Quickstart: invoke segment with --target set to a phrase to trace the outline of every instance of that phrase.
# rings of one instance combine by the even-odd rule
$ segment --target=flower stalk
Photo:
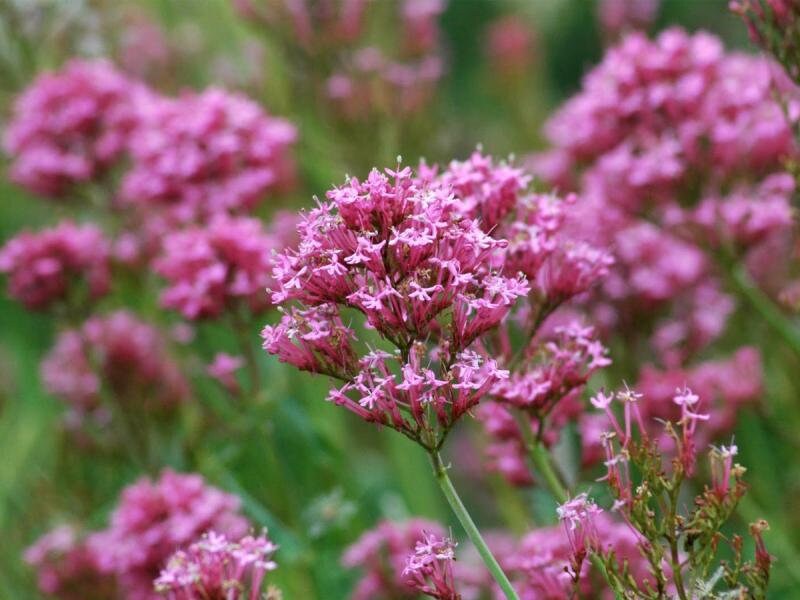
[[[505,595],[508,600],[519,600],[519,597],[508,578],[489,548],[467,510],[447,473],[447,469],[443,464],[440,454],[436,450],[429,452],[436,480],[453,511],[493,577]]]

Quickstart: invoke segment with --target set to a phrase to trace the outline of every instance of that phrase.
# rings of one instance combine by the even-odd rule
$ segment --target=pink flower
[[[166,349],[164,341],[157,329],[124,311],[119,311],[106,316],[91,317],[80,328],[63,331],[59,336],[53,348],[42,362],[41,371],[45,388],[67,404],[70,411],[69,420],[79,425],[88,425],[90,420],[103,427],[108,419],[112,407],[107,405],[108,399],[125,407],[125,411],[164,411],[187,399],[189,393],[188,384]]]
[[[207,373],[221,384],[225,388],[233,393],[238,393],[240,387],[236,377],[236,373],[244,364],[244,359],[240,356],[234,356],[224,353],[217,353],[212,362],[207,367]]]
[[[402,0],[400,3],[401,7],[402,23],[404,38],[404,44],[407,50],[416,53],[424,53],[434,51],[438,45],[440,32],[437,20],[445,10],[446,0]]]
[[[9,294],[32,310],[42,310],[52,308],[56,303],[63,302],[67,304],[97,299],[109,291],[111,277],[109,260],[110,246],[100,229],[93,225],[77,225],[69,221],[63,221],[57,226],[34,233],[24,232],[9,240],[0,250],[0,271],[9,274]]]
[[[292,179],[293,163],[288,151],[296,138],[296,128],[287,121],[268,115],[254,102],[243,96],[212,88],[199,94],[187,93],[176,99],[161,98],[142,106],[141,123],[131,138],[132,167],[122,181],[120,194],[122,203],[138,207],[146,212],[166,213],[171,220],[182,222],[205,219],[217,213],[250,211],[269,193],[287,184]]]
[[[718,311],[702,310],[711,290],[722,289],[717,253],[708,253],[707,247],[728,246],[741,258],[788,233],[793,179],[785,173],[785,160],[798,155],[791,131],[798,117],[799,90],[774,77],[775,65],[763,58],[725,51],[719,39],[704,32],[691,34],[673,27],[651,40],[641,33],[631,33],[607,51],[601,62],[585,76],[581,91],[565,103],[544,127],[553,148],[529,163],[553,183],[577,191],[579,197],[565,227],[573,237],[614,253],[616,263],[591,299],[591,307],[602,315],[608,329],[625,333],[627,340],[651,336],[652,312],[658,309],[673,326],[667,333],[687,347],[669,349],[671,363],[682,361],[722,333],[730,309],[718,304]],[[614,1],[603,4],[620,16],[632,14],[633,2]],[[649,3],[635,3],[646,10]],[[776,83],[782,97],[776,99]],[[782,110],[786,104],[789,120]]]
[[[346,550],[342,558],[343,565],[350,568],[362,568],[363,574],[351,595],[351,600],[387,600],[395,598],[415,598],[418,594],[420,585],[427,585],[425,579],[433,569],[433,565],[425,566],[419,562],[419,569],[405,573],[408,566],[410,555],[415,553],[417,543],[432,536],[434,542],[444,539],[444,532],[438,524],[420,519],[414,519],[403,523],[384,521],[373,529],[368,531]],[[422,546],[423,555],[427,547]],[[436,564],[437,568],[447,566]],[[447,554],[448,548],[442,548]]]
[[[257,313],[269,307],[269,298],[265,290],[271,286],[270,267],[271,254],[276,248],[276,240],[265,231],[260,221],[252,218],[217,215],[205,227],[193,227],[168,234],[163,241],[163,252],[155,262],[155,270],[170,284],[160,297],[164,306],[178,310],[188,319],[220,317],[225,311],[235,311],[244,306]]]
[[[586,494],[582,493],[564,503],[557,508],[558,517],[562,525],[571,548],[570,560],[572,571],[571,575],[576,579],[580,576],[582,565],[589,552],[597,552],[601,546],[600,536],[596,522],[598,516],[602,511],[597,506]]]
[[[612,39],[630,30],[645,29],[654,21],[658,11],[660,0],[601,0],[598,6],[598,16],[601,26],[608,37]]]
[[[733,466],[733,461],[739,450],[736,445],[732,444],[728,446],[712,447],[709,455],[712,489],[721,500],[728,494]]]
[[[502,537],[487,537],[488,543],[522,599],[529,600],[544,598],[555,600],[568,600],[575,596],[573,561],[575,554],[572,541],[594,552],[614,552],[618,566],[626,562],[632,576],[638,581],[652,581],[647,560],[642,556],[637,535],[624,523],[616,521],[582,495],[567,503],[563,522],[559,526],[542,527],[529,532],[518,541]],[[589,561],[583,560],[577,577],[579,593],[587,597],[611,600],[615,595],[602,583],[602,577],[595,573]],[[478,579],[475,571],[480,571],[480,566],[464,564],[469,558],[466,549],[456,571],[456,579],[459,587],[465,587],[465,582]],[[496,588],[489,594],[471,596],[477,598],[489,597],[500,600],[505,596]]]
[[[224,598],[228,600],[254,600],[260,598],[265,574],[278,567],[271,557],[278,548],[262,533],[260,537],[247,536],[234,542],[222,534],[210,530],[186,549],[177,551],[170,558],[154,583],[157,592],[169,600],[200,600],[208,598]]]
[[[460,600],[461,597],[456,590],[453,569],[453,564],[455,560],[455,544],[451,539],[438,536],[428,532],[424,532],[421,540],[417,541],[414,551],[407,559],[406,565],[403,571],[403,576],[408,578],[411,587],[420,593],[441,600]]]
[[[485,47],[484,52],[489,60],[489,64],[492,74],[512,79],[523,77],[537,59],[537,33],[532,24],[527,22],[521,17],[517,15],[506,15],[495,20],[487,28]]]
[[[153,590],[153,582],[172,553],[189,544],[208,531],[216,531],[232,539],[240,539],[249,526],[239,512],[239,499],[207,484],[200,475],[180,474],[165,469],[157,481],[143,478],[123,490],[119,504],[112,515],[109,528],[89,536],[88,543],[98,557],[100,567],[103,572],[115,575],[129,600],[156,600],[160,596]]]
[[[655,423],[655,419],[677,420],[681,418],[681,406],[671,401],[676,388],[687,386],[703,399],[704,411],[711,412],[712,418],[699,433],[698,444],[702,447],[723,435],[730,433],[736,424],[736,417],[742,407],[757,401],[763,390],[763,377],[760,354],[755,348],[743,347],[727,359],[701,362],[690,368],[658,369],[651,365],[645,365],[636,386],[643,394],[644,398],[640,405],[646,422]]]
[[[489,468],[500,472],[515,485],[527,485],[533,482],[526,463],[527,450],[518,424],[511,413],[511,409],[522,409],[534,435],[539,437],[548,447],[558,442],[561,431],[568,423],[577,419],[583,411],[580,395],[588,381],[595,372],[610,364],[605,347],[594,338],[592,328],[583,326],[575,321],[563,326],[556,326],[551,335],[535,339],[528,350],[529,359],[521,362],[507,378],[495,384],[492,391],[493,402],[482,403],[477,413],[491,441],[486,450],[489,460]]]
[[[493,256],[507,244],[485,233],[474,220],[464,217],[457,193],[449,183],[421,167],[422,176],[415,176],[409,167],[383,173],[373,170],[364,182],[351,178],[345,185],[327,192],[328,201],[309,213],[299,225],[300,240],[296,249],[289,249],[275,256],[273,274],[277,288],[272,297],[274,304],[298,303],[285,309],[280,324],[263,328],[264,349],[301,369],[332,376],[345,383],[329,397],[369,421],[388,425],[427,445],[437,426],[448,427],[478,402],[494,383],[507,376],[505,370],[470,347],[481,336],[499,325],[519,297],[527,295],[530,290],[523,276],[507,276],[492,270]],[[339,313],[343,307],[363,314],[367,326],[398,348],[397,354],[358,350],[355,330],[344,325]]]
[[[10,178],[36,194],[56,198],[64,196],[73,184],[88,182],[102,175],[122,154],[136,122],[135,104],[150,93],[141,85],[128,79],[103,60],[90,61],[72,60],[59,71],[40,75],[15,101],[13,115],[4,136],[4,148],[12,159]]]
[[[73,527],[67,525],[56,528],[40,538],[24,552],[24,561],[36,569],[39,590],[44,594],[64,600],[103,600],[113,597],[117,594],[113,578],[100,572],[98,558],[82,537]]]

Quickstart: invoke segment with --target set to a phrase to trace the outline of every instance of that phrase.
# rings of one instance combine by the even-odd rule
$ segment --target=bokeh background
[[[395,118],[387,112],[355,123],[334,119],[309,96],[298,92],[297,64],[275,32],[241,16],[227,0],[139,0],[135,2],[0,0],[0,120],[8,117],[13,98],[39,71],[56,68],[73,56],[106,56],[129,70],[142,69],[152,86],[166,93],[217,85],[245,92],[274,114],[291,118],[300,129],[294,154],[299,169],[294,189],[260,208],[265,219],[279,208],[305,208],[348,173],[363,176],[372,165],[393,165],[398,155],[413,165],[421,156],[432,162],[467,156],[478,144],[495,156],[524,155],[543,147],[540,126],[551,111],[579,88],[581,75],[601,58],[606,36],[591,0],[450,0],[440,18],[445,71],[426,108],[413,118]],[[432,478],[426,456],[401,436],[380,432],[325,401],[327,382],[305,376],[259,351],[258,359],[265,384],[262,396],[245,411],[232,410],[218,387],[202,375],[202,362],[219,350],[236,351],[236,340],[224,325],[204,322],[196,327],[195,356],[186,356],[199,404],[187,407],[174,431],[159,441],[160,465],[203,473],[210,482],[241,497],[247,516],[266,527],[280,547],[280,567],[271,577],[288,598],[345,598],[357,575],[339,566],[341,550],[382,517],[424,516],[456,526]],[[3,294],[0,303],[0,598],[38,598],[33,574],[20,558],[23,550],[52,525],[67,520],[102,525],[121,488],[143,471],[123,455],[98,459],[83,454],[59,428],[63,405],[44,392],[38,374],[40,360],[54,341],[55,323],[49,316],[29,312]],[[741,307],[716,351],[726,355],[744,342],[760,347],[764,357],[766,388],[762,403],[741,417],[735,435],[752,489],[740,508],[738,528],[763,514],[772,526],[765,539],[777,560],[772,587],[774,598],[795,598],[800,581],[800,524],[797,510],[800,431],[797,360],[768,334],[763,324]],[[484,528],[503,526],[521,534],[534,523],[552,522],[552,500],[535,489],[516,491],[497,476],[473,477],[481,458],[469,454],[473,423],[464,423],[449,449],[459,453],[463,494]],[[725,0],[663,0],[649,29],[652,33],[672,25],[719,34],[728,47],[750,49],[743,23],[727,11]],[[21,230],[55,222],[60,210],[0,177],[0,243]],[[510,14],[530,28],[531,40],[520,75],[504,81],[486,52],[490,25]],[[154,295],[137,296],[135,309],[167,333],[180,319],[159,309]],[[371,30],[378,40],[393,33],[390,0],[373,0],[388,13]],[[592,384],[615,384],[633,376],[622,363]],[[214,416],[210,427],[198,426],[208,412]]]

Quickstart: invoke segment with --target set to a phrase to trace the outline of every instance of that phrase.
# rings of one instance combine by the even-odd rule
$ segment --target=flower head
[[[453,564],[455,560],[455,543],[448,538],[444,538],[427,532],[423,532],[423,538],[417,542],[413,553],[407,559],[403,574],[408,580],[411,587],[421,593],[440,600],[461,600],[456,590],[453,569]]]
[[[156,591],[168,600],[199,600],[207,598],[224,598],[228,600],[246,600],[260,597],[265,574],[278,567],[271,557],[278,548],[263,534],[257,537],[247,536],[234,542],[223,534],[210,531],[185,549],[178,551],[171,556],[154,583]]]
[[[247,521],[239,514],[239,499],[207,484],[200,475],[180,474],[165,469],[156,482],[144,477],[123,490],[119,503],[112,515],[109,528],[90,535],[88,542],[99,558],[101,571],[115,575],[132,600],[154,600],[159,597],[153,590],[153,581],[172,553],[190,544],[205,532],[216,531],[232,539],[240,539],[248,527]],[[210,545],[214,539],[206,539]]]
[[[54,227],[33,233],[24,232],[9,240],[0,250],[0,271],[9,274],[9,294],[33,310],[41,310],[53,307],[58,302],[75,302],[98,298],[108,293],[111,278],[109,257],[110,245],[100,229],[93,225],[78,225],[69,221],[64,221]]]
[[[160,98],[142,107],[141,123],[131,139],[132,168],[123,179],[120,196],[123,203],[141,208],[145,212],[166,213],[167,219],[182,222],[206,219],[213,214],[249,211],[269,193],[284,185],[292,178],[293,163],[288,152],[296,137],[296,129],[288,121],[268,115],[254,102],[243,96],[212,88],[198,94],[187,94],[175,99]]]
[[[443,558],[446,564],[441,564],[428,550],[435,553],[434,545],[442,550],[443,555],[452,556],[452,546],[440,545],[445,539],[443,530],[438,524],[420,519],[413,519],[403,523],[384,521],[364,534],[346,550],[341,562],[348,568],[362,568],[363,574],[351,596],[352,600],[374,600],[394,598],[413,598],[420,592],[419,585],[428,585],[425,579],[434,568],[447,568],[447,558]],[[422,539],[423,543],[421,549],[422,555],[414,562],[415,568],[406,573],[410,561],[416,554],[417,545]],[[423,544],[428,538],[434,544],[430,547]]]
[[[39,590],[44,594],[64,600],[103,600],[116,595],[116,589],[113,577],[103,574],[100,569],[98,559],[90,546],[86,544],[84,537],[74,528],[68,525],[63,525],[45,534],[24,552],[24,561],[36,570]]]
[[[128,138],[137,123],[135,104],[150,94],[141,84],[131,81],[105,61],[71,60],[60,71],[42,74],[16,99],[13,115],[4,136],[4,148],[12,160],[11,179],[39,195],[56,198],[64,196],[73,184],[88,182],[100,176],[125,150]]]
[[[87,425],[89,420],[101,425],[105,424],[113,408],[106,403],[110,400],[124,406],[126,411],[165,411],[187,399],[189,394],[188,384],[174,360],[167,351],[165,342],[156,328],[125,311],[119,311],[109,315],[92,317],[79,328],[67,330],[60,334],[53,348],[42,362],[41,371],[45,388],[67,404],[70,410],[68,424]]]
[[[557,513],[571,548],[571,564],[573,576],[577,578],[581,571],[582,564],[588,553],[599,551],[601,544],[596,521],[602,511],[584,492],[557,507]]]
[[[269,297],[263,292],[271,285],[270,270],[271,255],[276,248],[276,240],[267,233],[258,219],[217,215],[205,226],[197,226],[167,234],[163,241],[163,252],[155,262],[155,269],[170,284],[161,296],[162,305],[176,309],[189,319],[212,318],[221,316],[225,311],[234,311],[243,306],[254,312],[260,312],[269,306]]]
[[[279,324],[264,328],[264,348],[301,369],[332,376],[346,383],[329,398],[368,420],[394,427],[414,439],[428,443],[437,423],[446,428],[478,402],[494,383],[507,375],[495,362],[470,348],[480,336],[498,326],[518,299],[530,291],[523,276],[507,276],[492,269],[492,256],[507,244],[485,233],[476,221],[463,215],[459,194],[448,182],[414,175],[410,167],[382,172],[373,170],[364,182],[351,177],[344,186],[328,191],[327,198],[299,224],[299,246],[276,255],[273,276],[276,282],[273,303],[289,306]],[[362,313],[366,325],[396,347],[397,353],[369,353],[359,359],[356,331],[341,320],[342,309]]]

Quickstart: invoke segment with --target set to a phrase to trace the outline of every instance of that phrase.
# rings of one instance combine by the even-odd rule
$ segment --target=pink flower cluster
[[[795,181],[784,169],[784,160],[798,155],[791,128],[800,116],[800,95],[768,59],[725,52],[719,39],[708,34],[669,29],[652,41],[639,32],[629,35],[607,52],[602,62],[585,77],[582,89],[547,123],[546,132],[555,149],[531,162],[546,179],[567,189],[580,189],[581,199],[572,212],[569,227],[574,235],[615,251],[616,265],[591,303],[595,321],[605,329],[623,334],[629,343],[644,338],[667,370],[686,370],[686,363],[722,333],[734,302],[722,293],[723,282],[716,259],[724,254],[758,267],[760,280],[770,280],[774,262],[755,261],[765,247],[781,253],[792,224],[791,201]]]
[[[350,568],[359,568],[365,571],[351,595],[351,600],[374,600],[396,598],[415,598],[418,594],[420,585],[427,585],[424,579],[433,568],[431,553],[423,546],[421,555],[415,559],[415,544],[430,537],[432,542],[438,543],[444,540],[444,533],[438,524],[420,519],[413,519],[403,523],[384,521],[364,534],[345,551],[342,560],[343,565]],[[412,571],[405,572],[409,564],[413,564]],[[445,567],[445,564],[436,564],[435,568]],[[421,583],[418,577],[424,578]]]
[[[9,275],[8,291],[10,295],[32,310],[41,310],[53,307],[56,303],[80,303],[99,298],[109,291],[111,275],[109,258],[110,244],[98,227],[89,224],[79,225],[69,221],[64,221],[54,227],[35,232],[24,232],[9,240],[0,250],[0,271]]]
[[[451,539],[424,532],[421,540],[417,541],[413,554],[408,557],[402,574],[408,578],[412,587],[418,592],[439,600],[460,600],[460,596],[456,590],[453,566],[455,559],[455,544]]]
[[[607,52],[602,62],[585,77],[582,91],[566,103],[547,124],[546,133],[570,171],[581,161],[589,161],[590,170],[601,176],[598,184],[620,184],[610,201],[628,207],[636,207],[645,202],[665,199],[656,191],[670,191],[696,168],[722,177],[743,169],[776,169],[779,159],[793,151],[791,128],[772,94],[773,72],[766,59],[738,54],[725,54],[720,40],[707,33],[688,34],[679,29],[669,29],[652,41],[642,34],[631,34]]]
[[[258,537],[246,536],[235,542],[221,534],[211,531],[185,549],[177,551],[168,561],[166,566],[154,583],[156,591],[169,600],[199,600],[217,598],[228,600],[258,600],[261,596],[262,586],[266,573],[275,569],[277,565],[271,558],[278,547],[267,538],[265,533]]]
[[[492,75],[509,80],[515,80],[525,77],[526,73],[538,59],[538,47],[537,32],[532,23],[527,22],[519,15],[505,15],[495,20],[487,27],[485,49]]]
[[[558,518],[562,525],[570,547],[570,561],[569,574],[576,581],[580,576],[583,563],[589,553],[598,551],[601,546],[601,540],[597,520],[602,511],[586,494],[582,493],[564,503],[557,508]]]
[[[605,347],[593,337],[593,329],[574,322],[568,325],[555,327],[552,338],[539,341],[530,359],[519,369],[513,371],[508,379],[497,383],[491,391],[492,402],[483,402],[478,411],[479,418],[491,441],[486,449],[490,469],[498,471],[515,485],[530,485],[533,481],[526,462],[527,450],[517,422],[511,412],[514,408],[522,410],[534,436],[548,446],[557,443],[562,429],[569,422],[579,419],[583,424],[583,405],[580,398],[586,384],[594,373],[610,364]]]
[[[709,360],[687,369],[679,368],[660,370],[648,364],[642,368],[637,387],[645,397],[641,405],[646,422],[655,423],[656,419],[677,420],[679,414],[671,400],[674,390],[686,385],[695,391],[705,401],[705,408],[712,416],[711,422],[704,428],[703,441],[707,443],[733,429],[739,412],[748,405],[756,403],[763,392],[763,376],[760,354],[756,348],[742,347],[729,358],[718,360]]]
[[[65,525],[57,528],[44,535],[25,551],[23,560],[36,570],[39,590],[44,594],[64,600],[105,600],[117,596],[113,578],[101,573],[96,556],[80,534],[71,526]]]
[[[556,600],[567,600],[574,597],[574,580],[578,579],[578,588],[583,595],[610,599],[614,597],[610,590],[598,588],[591,564],[585,559],[589,551],[600,552],[613,551],[619,564],[627,563],[632,576],[641,581],[649,580],[649,564],[640,554],[638,537],[625,523],[617,522],[601,511],[582,494],[562,508],[561,526],[539,528],[529,533],[500,556],[501,565],[510,573],[515,586],[523,599],[546,598]],[[582,556],[580,571],[575,571],[576,559]]]
[[[177,365],[168,353],[164,341],[156,328],[125,311],[118,311],[106,316],[91,317],[80,328],[63,331],[59,336],[55,345],[41,365],[41,373],[45,388],[69,406],[68,422],[75,426],[85,425],[87,420],[101,425],[108,420],[111,407],[106,404],[109,399],[132,411],[157,411],[167,409],[185,400],[189,393],[188,385]]]
[[[524,193],[532,177],[523,170],[504,163],[495,163],[492,158],[476,151],[465,161],[452,161],[439,178],[444,185],[452,187],[460,201],[461,210],[470,218],[477,219],[484,231],[508,241],[495,256],[494,263],[499,265],[508,277],[523,272],[535,292],[531,299],[537,305],[535,319],[537,326],[551,312],[564,302],[587,291],[606,275],[613,261],[609,253],[581,240],[570,231],[570,215],[578,200],[575,194],[562,198],[554,194],[530,194]],[[436,170],[424,173],[426,177],[433,178]]]
[[[600,243],[620,248],[620,263],[630,269],[647,269],[622,279],[630,282],[633,297],[672,298],[709,271],[702,262],[703,251],[688,240],[693,230],[698,240],[728,242],[745,249],[790,226],[789,199],[794,187],[787,176],[763,179],[764,175],[782,171],[782,159],[796,153],[790,126],[773,94],[775,69],[766,59],[724,53],[720,40],[706,33],[691,35],[673,28],[652,41],[641,34],[631,34],[608,52],[602,62],[585,77],[583,88],[547,123],[546,132],[556,149],[532,163],[549,180],[567,188],[578,187],[588,202],[576,226]],[[788,99],[790,115],[795,119],[800,113],[797,91],[792,90]],[[664,260],[677,250],[683,259]],[[608,294],[618,298],[622,290],[611,290]],[[645,226],[643,218],[658,224]],[[677,265],[687,265],[673,275]]]
[[[261,221],[254,218],[217,215],[207,225],[192,227],[167,234],[163,241],[163,253],[154,263],[155,270],[170,284],[161,296],[161,305],[180,311],[183,316],[192,320],[219,316],[226,311],[234,311],[245,307],[256,314],[269,307],[269,298],[265,291],[270,285],[270,263],[272,252],[277,249],[277,241],[266,232]]]
[[[351,178],[344,186],[328,191],[327,201],[309,214],[300,225],[301,240],[298,248],[277,255],[273,274],[278,287],[272,298],[276,304],[300,303],[285,310],[280,324],[263,328],[264,349],[301,369],[344,380],[345,386],[332,392],[330,398],[367,420],[391,426],[418,441],[434,433],[431,415],[445,430],[476,403],[505,373],[493,361],[470,349],[474,341],[500,324],[518,298],[526,296],[530,290],[523,276],[505,276],[490,269],[491,257],[508,244],[483,232],[476,221],[464,217],[459,199],[450,185],[424,177],[415,177],[409,167],[383,174],[374,169],[364,182]],[[342,307],[362,312],[367,325],[396,347],[396,354],[373,349],[360,355],[353,346],[357,334],[339,317]],[[437,345],[430,354],[425,342]]]
[[[132,165],[121,183],[120,197],[123,203],[167,213],[169,219],[183,222],[206,218],[217,213],[251,210],[267,193],[283,186],[292,178],[293,164],[287,152],[297,137],[296,130],[288,121],[267,115],[259,105],[243,96],[212,88],[200,93],[186,93],[177,99],[156,98],[141,108],[140,123],[131,135],[130,146]]]
[[[4,135],[4,149],[12,158],[11,179],[37,194],[57,198],[64,195],[72,184],[86,182],[98,176],[118,159],[125,149],[128,137],[136,123],[135,104],[145,99],[149,92],[142,85],[132,81],[102,60],[91,61],[73,60],[60,71],[40,75],[15,102],[13,115]]]
[[[232,539],[240,539],[248,530],[248,523],[239,513],[239,499],[207,484],[200,475],[180,474],[165,469],[156,482],[145,477],[123,490],[119,504],[112,515],[109,528],[89,535],[88,543],[95,554],[101,572],[114,575],[129,600],[154,600],[160,597],[154,590],[153,583],[173,552],[192,543],[209,531],[216,531]]]

